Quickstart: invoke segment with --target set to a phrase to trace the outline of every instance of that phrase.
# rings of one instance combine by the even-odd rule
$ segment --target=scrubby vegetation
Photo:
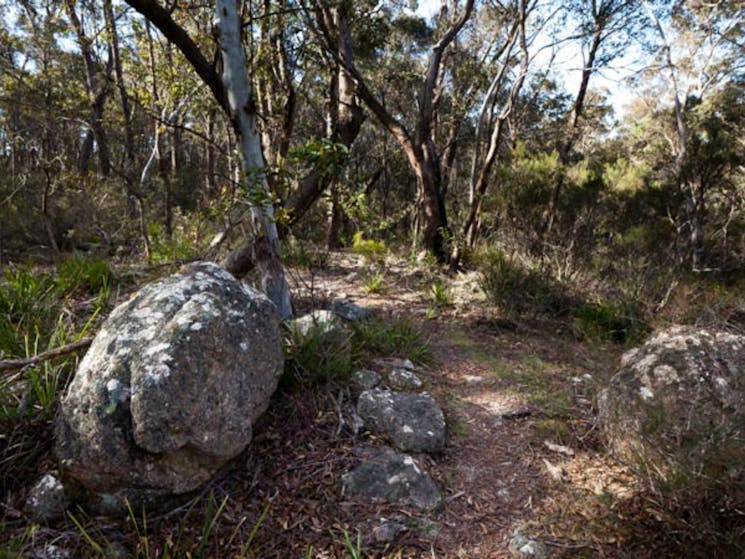
[[[315,426],[320,442],[291,456],[331,450],[340,433],[322,421],[340,414],[339,392],[352,372],[379,357],[407,358],[430,369],[434,391],[454,395],[450,419],[464,438],[477,421],[456,414],[474,403],[463,394],[489,381],[523,404],[516,432],[541,446],[546,438],[610,459],[594,426],[594,398],[617,367],[620,354],[663,327],[683,323],[745,333],[745,78],[742,71],[744,28],[738,2],[593,2],[454,2],[431,14],[423,2],[241,2],[252,101],[242,108],[258,121],[259,137],[240,130],[219,72],[227,65],[212,26],[214,3],[168,3],[167,11],[153,17],[163,2],[29,0],[0,3],[0,418],[0,556],[18,557],[54,539],[24,516],[23,501],[39,474],[54,468],[52,420],[82,352],[107,313],[140,285],[195,259],[225,262],[244,248],[250,262],[236,274],[258,287],[287,276],[298,310],[318,310],[334,299],[359,298],[376,310],[371,318],[347,325],[348,341],[285,331],[286,369],[272,425]],[[247,510],[240,501],[254,481],[229,479],[238,493],[214,486],[173,517],[151,517],[149,511],[131,511],[125,529],[75,511],[55,534],[84,556],[105,556],[120,543],[136,557],[215,556],[224,545],[243,557],[262,556],[261,526],[266,519],[275,534],[293,533],[301,521],[272,514],[273,492],[261,493]],[[665,519],[671,530],[658,556],[711,540],[732,556],[743,554],[742,511],[729,500],[693,487],[682,504],[679,490],[636,492],[634,506],[603,493],[605,508],[639,521],[637,552]],[[322,528],[321,546],[292,552],[362,556],[365,545],[346,523]],[[464,356],[465,370],[438,381],[440,363]],[[624,556],[619,544],[605,542],[577,553]],[[583,357],[575,361],[555,357],[565,345]],[[561,60],[581,60],[585,69],[573,71]],[[268,436],[258,443],[279,453]],[[585,363],[589,380],[572,369]],[[349,457],[335,455],[335,469]],[[382,545],[375,552],[398,553]]]

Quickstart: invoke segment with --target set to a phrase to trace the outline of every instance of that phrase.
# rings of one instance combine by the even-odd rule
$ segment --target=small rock
[[[424,472],[410,456],[388,451],[362,463],[356,468],[342,477],[342,496],[359,497],[372,502],[381,501],[414,506],[422,510],[432,510],[440,506],[442,499],[441,495],[435,484],[426,472]]]
[[[543,461],[546,467],[547,471],[551,478],[557,481],[563,481],[567,474],[566,470],[561,466],[552,464],[550,461],[544,458]]]
[[[546,559],[548,556],[548,550],[544,543],[516,532],[509,544],[509,551],[512,557],[519,559]]]
[[[381,375],[375,371],[362,369],[352,374],[352,383],[363,390],[369,390],[378,386],[381,381]]]
[[[124,545],[118,542],[112,542],[107,545],[104,551],[104,554],[107,559],[127,559],[133,555],[131,551],[127,549]]]
[[[292,321],[289,328],[301,336],[307,336],[317,332],[321,334],[328,334],[342,328],[336,313],[329,310],[316,310]]]
[[[379,524],[372,529],[371,539],[376,543],[391,543],[402,533],[408,530],[407,526],[398,520],[392,519],[381,518]]]
[[[357,322],[368,318],[370,313],[367,309],[348,300],[336,300],[331,303],[331,310],[344,320],[350,322]]]
[[[406,390],[420,389],[423,384],[420,378],[416,374],[409,370],[405,369],[393,369],[388,376],[388,380],[391,385],[396,388]]]
[[[387,434],[398,449],[407,452],[439,452],[443,450],[445,439],[445,420],[441,409],[429,393],[413,394],[377,389],[364,391],[358,399],[357,411],[369,428]]]
[[[70,504],[62,484],[54,475],[48,473],[41,477],[33,487],[30,492],[25,504],[25,510],[31,515],[34,520],[41,521],[48,521],[63,516],[65,511]]]
[[[388,361],[392,367],[402,368],[413,371],[415,370],[415,366],[411,360],[407,359],[397,359],[395,358]]]
[[[53,544],[47,544],[42,547],[32,549],[28,556],[32,559],[68,559],[72,557],[72,551]]]
[[[574,456],[575,453],[574,450],[566,446],[553,443],[549,441],[544,441],[544,445],[551,451],[563,454],[567,456]]]

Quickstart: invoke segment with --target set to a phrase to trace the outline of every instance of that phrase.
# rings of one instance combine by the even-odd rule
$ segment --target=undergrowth
[[[373,357],[384,357],[393,356],[410,359],[414,363],[427,363],[431,357],[430,346],[418,328],[411,322],[404,320],[380,320],[371,318],[366,320],[353,323],[349,326],[341,325],[339,330],[331,332],[322,327],[312,328],[303,333],[291,330],[285,339],[284,349],[286,358],[284,375],[281,381],[281,387],[288,388],[295,386],[315,387],[330,382],[346,381],[354,370]]]
[[[0,359],[27,358],[82,339],[91,333],[94,323],[106,313],[119,280],[118,273],[101,258],[73,255],[59,260],[54,271],[40,271],[28,266],[7,266],[0,280]],[[0,495],[4,496],[15,488],[29,482],[35,476],[39,461],[48,454],[51,437],[51,422],[55,414],[59,394],[64,390],[77,364],[76,355],[68,355],[17,370],[7,371],[0,379],[0,462],[3,475],[0,484]]]

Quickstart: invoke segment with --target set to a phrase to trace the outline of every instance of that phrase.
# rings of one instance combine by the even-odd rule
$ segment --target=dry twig
[[[0,373],[22,369],[42,362],[50,359],[79,351],[87,348],[92,344],[93,337],[86,337],[76,342],[45,352],[36,355],[32,357],[21,359],[0,360]]]

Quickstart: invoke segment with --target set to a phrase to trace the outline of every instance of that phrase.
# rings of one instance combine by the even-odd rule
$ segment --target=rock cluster
[[[445,441],[445,422],[442,410],[428,393],[412,393],[396,391],[390,388],[404,386],[414,389],[421,387],[423,383],[413,370],[414,366],[409,360],[387,360],[376,364],[389,368],[386,375],[366,370],[355,373],[353,380],[357,386],[368,388],[359,395],[356,411],[368,429],[389,439],[395,449],[386,448],[378,454],[365,460],[343,477],[342,490],[343,495],[373,501],[386,501],[414,507],[424,510],[432,510],[442,505],[442,498],[436,484],[409,453],[438,453],[443,450]]]

